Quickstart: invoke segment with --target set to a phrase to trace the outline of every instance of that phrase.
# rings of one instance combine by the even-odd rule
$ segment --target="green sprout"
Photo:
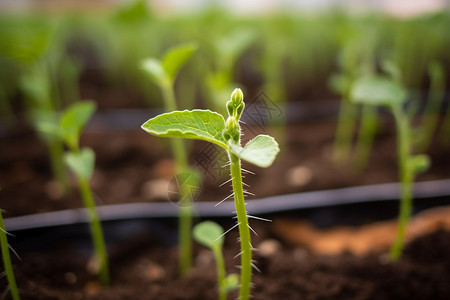
[[[0,243],[2,255],[3,262],[7,279],[9,285],[9,289],[11,293],[13,300],[20,300],[20,296],[18,290],[14,274],[11,262],[10,253],[10,247],[7,240],[7,233],[5,227],[1,209],[0,211]]]
[[[243,99],[243,92],[239,89],[235,89],[231,95],[231,99],[225,104],[229,115],[226,121],[221,114],[207,110],[175,111],[159,115],[149,120],[142,125],[142,129],[151,134],[162,137],[197,139],[207,141],[220,146],[227,151],[230,161],[230,168],[234,199],[237,216],[237,226],[239,227],[241,266],[239,299],[244,300],[249,299],[252,274],[252,249],[250,229],[245,203],[242,178],[241,159],[261,167],[267,167],[271,165],[279,151],[278,143],[271,137],[267,135],[259,135],[248,142],[245,146],[241,148],[241,130],[239,121],[245,106]]]
[[[180,272],[183,277],[192,266],[192,243],[191,239],[192,217],[192,200],[190,195],[194,186],[198,186],[198,182],[194,182],[198,176],[195,171],[188,166],[188,161],[186,148],[184,142],[178,138],[171,141],[172,151],[174,155],[178,170],[177,174],[183,174],[187,175],[188,182],[184,180],[180,187],[180,196],[182,205],[180,205],[179,235],[180,247]],[[181,68],[190,58],[194,53],[197,47],[192,44],[185,44],[171,49],[166,53],[162,60],[151,58],[144,60],[142,64],[142,68],[159,87],[163,97],[165,109],[166,112],[175,111],[177,107],[174,90],[174,85],[177,74]]]
[[[93,194],[89,185],[89,181],[93,173],[95,162],[95,152],[89,147],[80,148],[79,142],[82,129],[87,123],[96,109],[94,101],[82,101],[70,105],[61,115],[57,124],[51,123],[41,125],[41,130],[58,138],[65,143],[69,150],[64,154],[64,160],[69,169],[76,175],[78,182],[84,206],[86,207],[90,223],[90,230],[92,235],[96,258],[99,264],[99,280],[105,286],[109,285],[109,274],[108,259],[103,232],[94,199]]]
[[[216,264],[219,295],[218,300],[226,300],[227,296],[227,293],[237,288],[238,284],[238,276],[235,274],[231,274],[226,277],[226,272],[224,258],[222,252],[223,245],[224,241],[224,232],[221,226],[214,222],[210,221],[205,221],[198,224],[194,227],[193,232],[194,239],[199,243],[212,250],[215,258]]]
[[[399,165],[399,172],[401,183],[401,198],[396,237],[394,242],[390,250],[389,256],[392,261],[398,260],[402,253],[406,230],[412,212],[413,184],[414,176],[420,172],[424,171],[428,168],[429,160],[426,155],[413,155],[412,126],[408,117],[404,109],[404,104],[406,96],[406,92],[402,86],[394,80],[379,76],[368,76],[360,78],[356,81],[352,90],[352,98],[355,103],[387,107],[392,113],[395,119],[397,135],[397,153]]]
[[[428,72],[430,79],[430,87],[426,101],[426,105],[424,111],[421,123],[422,123],[421,141],[420,142],[419,147],[421,151],[425,152],[429,147],[436,130],[439,120],[440,113],[440,109],[442,102],[444,98],[445,84],[445,72],[442,64],[436,61],[432,61],[428,66]]]

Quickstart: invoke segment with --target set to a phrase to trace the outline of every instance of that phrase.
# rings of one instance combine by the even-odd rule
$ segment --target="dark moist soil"
[[[248,174],[244,180],[250,186],[249,191],[260,197],[307,191],[398,181],[395,135],[392,123],[387,122],[382,125],[376,140],[369,163],[365,171],[361,173],[356,172],[349,162],[339,167],[332,160],[333,139],[335,132],[335,122],[325,122],[321,121],[287,126],[287,136],[278,135],[282,130],[273,129],[268,131],[280,141],[281,152],[272,166],[266,169],[244,165],[246,169],[253,171],[256,175]],[[101,132],[93,130],[84,134],[80,144],[94,148],[96,155],[96,167],[91,183],[98,205],[156,201],[167,201],[167,184],[175,174],[175,168],[170,154],[168,140],[154,137],[142,131],[119,131]],[[1,140],[0,155],[0,207],[6,211],[6,217],[80,207],[81,203],[74,178],[71,178],[71,192],[62,197],[52,177],[45,146],[32,132],[26,130],[22,134],[6,137]],[[227,155],[204,142],[186,143],[192,154],[190,160],[203,176],[202,191],[198,201],[219,201],[230,194],[230,185],[218,186],[229,178],[229,170],[223,166],[227,164]],[[430,170],[418,176],[417,181],[449,178],[450,157],[446,148],[436,144],[431,147],[432,166]],[[264,133],[265,129],[247,127],[248,136]]]
[[[442,230],[415,239],[407,246],[402,259],[395,263],[388,263],[384,254],[374,253],[361,257],[345,253],[337,256],[317,256],[300,247],[267,247],[267,244],[279,243],[266,229],[256,226],[256,230],[261,234],[252,241],[260,250],[254,254],[261,273],[255,272],[253,279],[254,287],[252,291],[253,299],[263,300],[284,299],[331,299],[335,300],[368,299],[396,299],[450,299],[449,279],[450,273],[450,232]],[[87,299],[217,299],[214,263],[210,252],[200,247],[195,248],[195,267],[184,280],[177,277],[176,260],[176,248],[163,248],[148,235],[131,237],[119,247],[110,247],[112,286],[108,288],[101,288],[96,281],[94,276],[86,271],[87,257],[79,248],[76,252],[73,247],[63,246],[56,247],[52,252],[23,254],[20,263],[16,260],[15,271],[23,300],[48,299],[74,300]],[[240,262],[232,257],[239,251],[235,242],[236,233],[232,232],[228,235],[224,251],[229,272],[238,272],[234,266]],[[228,299],[234,299],[236,295],[232,294]],[[6,285],[4,277],[0,282]]]

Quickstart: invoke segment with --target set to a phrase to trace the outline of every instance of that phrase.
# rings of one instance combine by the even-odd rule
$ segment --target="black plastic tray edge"
[[[256,216],[314,208],[331,207],[360,203],[370,203],[384,201],[398,201],[400,183],[389,183],[345,188],[289,194],[257,199],[247,200],[248,214]],[[150,203],[137,203],[99,206],[98,210],[102,221],[115,221],[137,219],[160,218],[173,218],[178,216],[178,207],[169,202],[154,202]],[[8,232],[57,226],[87,223],[88,219],[85,209],[81,208],[15,217],[5,219],[5,227]],[[432,181],[418,182],[414,184],[414,199],[420,199],[450,196],[450,179]],[[231,217],[235,215],[233,202],[229,201],[216,206],[217,202],[199,202],[194,204],[195,214],[202,217]]]

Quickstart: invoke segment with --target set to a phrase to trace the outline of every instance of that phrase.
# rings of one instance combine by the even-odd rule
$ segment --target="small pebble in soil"
[[[257,248],[258,248],[258,254],[263,257],[268,257],[273,255],[278,251],[280,250],[281,246],[280,242],[274,239],[266,239],[259,244]]]
[[[146,268],[145,276],[149,281],[153,282],[163,280],[166,274],[165,270],[159,265],[151,262],[150,262],[148,266]]]
[[[87,295],[90,296],[94,296],[98,294],[100,292],[101,288],[99,283],[94,281],[91,281],[85,284],[87,285],[84,286],[84,290]]]
[[[91,274],[94,275],[98,274],[98,273],[100,269],[100,264],[98,258],[97,260],[95,255],[92,255],[89,260],[86,266],[86,270]]]
[[[311,182],[312,178],[313,178],[313,174],[310,168],[301,165],[289,169],[286,174],[286,178],[289,185],[296,187],[304,186]]]
[[[164,179],[154,179],[146,182],[143,186],[142,191],[145,197],[149,200],[154,200],[163,198],[164,199],[168,198],[168,187],[169,183],[168,180]]]
[[[214,259],[212,251],[208,250],[202,250],[198,255],[196,258],[195,263],[195,265],[199,267],[200,268],[204,268],[209,266],[213,264],[214,263]]]
[[[71,284],[75,284],[77,281],[77,276],[72,272],[66,272],[64,275],[64,277],[67,283]]]
[[[156,163],[156,165],[152,168],[151,175],[160,178],[170,179],[175,175],[176,171],[176,165],[174,161],[170,159],[163,159]]]
[[[63,195],[63,189],[60,183],[54,180],[52,180],[47,183],[44,188],[45,190],[45,192],[49,199],[54,200],[60,200]]]

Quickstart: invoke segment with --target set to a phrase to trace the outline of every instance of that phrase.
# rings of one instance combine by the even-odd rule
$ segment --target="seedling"
[[[241,254],[241,266],[239,299],[244,300],[248,299],[250,295],[250,286],[252,274],[252,249],[250,229],[245,203],[242,178],[241,159],[261,167],[267,167],[271,165],[279,151],[278,143],[271,137],[267,135],[259,135],[248,142],[245,146],[241,148],[241,129],[239,123],[240,118],[244,109],[243,94],[240,89],[235,89],[231,95],[231,99],[225,104],[229,115],[226,121],[221,114],[207,110],[176,111],[159,115],[149,120],[142,125],[142,129],[151,134],[162,137],[183,138],[204,140],[220,146],[227,151],[230,161],[230,169],[234,200],[237,216],[237,225],[239,229]]]
[[[412,152],[413,145],[412,140],[412,127],[403,106],[406,96],[404,88],[399,84],[393,80],[378,76],[372,76],[370,77],[363,77],[357,80],[352,90],[352,98],[354,102],[368,105],[383,106],[387,107],[392,113],[395,119],[397,134],[397,147],[400,177],[401,181],[401,198],[396,237],[393,245],[390,250],[389,256],[392,261],[398,260],[402,253],[406,229],[412,212],[413,182],[415,175],[427,169],[430,161],[426,155],[413,155]]]
[[[197,173],[188,166],[187,152],[184,142],[179,139],[173,139],[171,142],[172,149],[178,169],[178,174],[188,174],[189,182],[183,182],[180,187],[180,201],[183,205],[180,205],[179,234],[180,248],[180,272],[183,277],[192,265],[192,243],[191,239],[192,217],[192,200],[189,196],[193,186],[198,186],[198,182],[193,182],[193,179],[198,178]],[[167,52],[162,60],[151,58],[144,60],[141,67],[159,87],[162,93],[166,112],[174,111],[177,107],[175,97],[174,88],[174,84],[177,74],[183,65],[186,63],[196,50],[196,46],[192,44],[178,46],[173,48]]]
[[[444,98],[445,82],[445,73],[442,64],[436,61],[434,61],[429,64],[428,68],[428,72],[430,79],[430,86],[427,99],[426,100],[426,104],[421,123],[422,123],[421,140],[419,144],[420,150],[425,152],[429,147],[433,137],[435,133],[436,128],[438,124],[440,113],[440,109],[442,102]]]
[[[356,108],[350,99],[350,92],[355,76],[357,59],[353,45],[348,45],[344,47],[340,56],[340,63],[342,71],[332,76],[329,83],[332,89],[336,92],[341,95],[341,99],[336,132],[335,136],[333,154],[333,159],[336,164],[343,165],[348,161],[351,150],[352,141],[356,118]]]
[[[216,261],[217,275],[219,296],[218,299],[221,300],[226,300],[227,296],[227,293],[237,288],[238,286],[238,276],[235,274],[226,275],[225,265],[223,256],[222,251],[224,240],[224,232],[221,226],[214,222],[210,221],[205,221],[198,224],[194,227],[193,232],[194,239],[199,243],[212,250]]]
[[[57,137],[65,143],[69,150],[65,153],[64,158],[66,164],[71,171],[76,175],[79,185],[81,196],[88,213],[90,223],[90,230],[92,235],[96,258],[99,264],[99,280],[104,285],[109,285],[109,271],[107,253],[103,233],[94,200],[92,192],[88,183],[93,173],[95,162],[95,154],[92,149],[86,147],[80,148],[79,143],[81,130],[86,124],[96,109],[95,103],[91,101],[84,101],[71,104],[62,114],[59,120],[58,126],[54,126],[54,123],[50,123],[40,129]]]
[[[23,75],[21,79],[21,87],[28,101],[28,115],[40,137],[48,147],[49,154],[53,175],[63,192],[67,191],[68,187],[68,181],[66,172],[64,167],[63,154],[63,142],[54,136],[41,129],[51,123],[56,126],[58,117],[55,102],[51,92],[51,85],[48,73],[44,68],[34,66],[28,70],[27,74]]]
[[[13,300],[20,300],[20,296],[18,290],[11,262],[10,253],[10,247],[7,240],[7,233],[5,228],[1,208],[0,210],[0,243],[2,255],[3,263],[9,287]]]

